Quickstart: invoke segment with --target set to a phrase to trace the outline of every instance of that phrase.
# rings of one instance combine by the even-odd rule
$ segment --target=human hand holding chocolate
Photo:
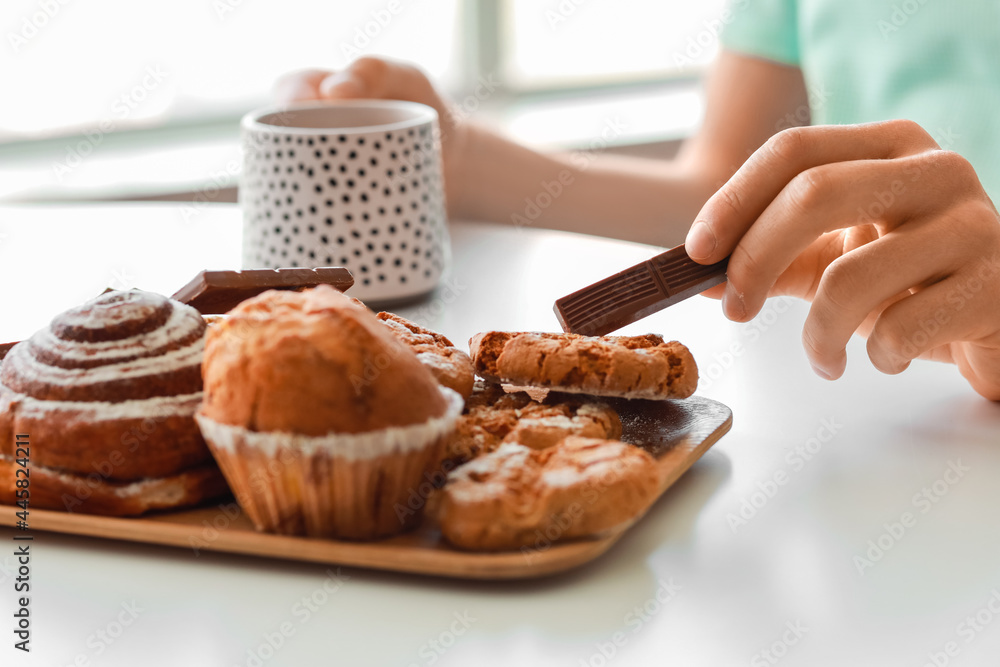
[[[867,337],[868,356],[879,370],[893,374],[904,371],[915,357],[955,363],[976,391],[993,400],[1000,400],[1000,215],[984,190],[972,165],[957,153],[942,150],[924,129],[910,121],[890,121],[863,125],[802,127],[782,132],[769,139],[703,207],[687,235],[686,248],[693,259],[707,265],[729,256],[728,282],[705,293],[722,299],[725,314],[734,321],[748,321],[760,311],[766,297],[785,294],[813,301],[803,332],[803,344],[816,373],[830,379],[841,377],[846,367],[846,343],[855,331]]]

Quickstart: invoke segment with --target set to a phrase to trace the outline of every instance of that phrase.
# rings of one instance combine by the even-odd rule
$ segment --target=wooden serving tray
[[[492,553],[459,551],[447,545],[434,527],[428,525],[406,534],[374,542],[351,542],[257,533],[249,520],[231,500],[219,504],[192,510],[147,515],[140,518],[117,518],[30,509],[29,529],[179,547],[197,552],[214,551],[469,579],[512,579],[536,577],[566,571],[596,558],[611,548],[629,526],[597,538],[556,543],[542,549]],[[696,396],[685,400],[613,402],[623,422],[623,440],[642,447],[654,455],[664,474],[661,495],[732,426],[732,410],[719,402]],[[0,525],[16,526],[16,507],[0,504]]]

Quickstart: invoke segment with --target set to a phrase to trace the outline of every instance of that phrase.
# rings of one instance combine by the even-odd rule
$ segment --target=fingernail
[[[746,308],[743,294],[740,293],[728,283],[722,299],[723,311],[730,320],[741,321],[745,318],[746,312]]]
[[[327,77],[321,82],[320,89],[321,95],[327,98],[331,97],[356,96],[360,93],[360,82],[344,70]]]
[[[811,363],[812,369],[817,375],[823,379],[828,380],[832,380],[833,376],[824,369],[815,363]]]
[[[695,259],[707,259],[715,249],[717,241],[715,236],[710,226],[705,221],[696,221],[689,231],[685,243],[685,247],[688,255]]]
[[[293,87],[290,86],[276,89],[275,94],[276,102],[280,105],[292,104],[292,103],[317,100],[317,93],[314,87],[304,84],[299,84]]]

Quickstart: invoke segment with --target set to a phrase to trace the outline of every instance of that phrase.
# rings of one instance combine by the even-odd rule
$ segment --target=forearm
[[[299,100],[386,99],[410,100],[431,106],[439,113],[448,212],[454,218],[477,219],[546,227],[609,236],[666,246],[679,243],[703,203],[758,147],[787,122],[789,112],[809,107],[804,82],[799,69],[723,50],[706,84],[706,115],[698,133],[686,142],[679,158],[671,161],[644,160],[589,152],[551,156],[518,145],[490,131],[465,122],[464,114],[455,114],[424,74],[413,66],[374,57],[362,57],[340,72],[309,70],[292,74],[279,82],[278,91],[284,103]]]
[[[709,175],[695,168],[691,160],[659,161],[589,152],[547,154],[519,145],[483,127],[467,127],[461,170],[446,177],[460,181],[453,190],[463,194],[450,204],[452,217],[529,225],[612,237],[664,246],[680,244],[693,217],[719,184],[719,175]]]
[[[702,205],[742,164],[746,158],[784,124],[789,112],[807,107],[808,98],[800,69],[724,51],[716,63],[706,85],[706,114],[698,133],[687,141],[676,160],[658,161],[595,153],[549,155],[518,145],[482,127],[449,128],[457,144],[451,144],[455,155],[448,174],[449,210],[453,217],[532,225],[609,236],[667,247],[681,242]]]

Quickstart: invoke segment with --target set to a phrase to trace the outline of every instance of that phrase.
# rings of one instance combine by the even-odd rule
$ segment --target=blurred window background
[[[597,118],[632,108],[631,140],[675,138],[688,132],[700,113],[698,80],[717,50],[717,36],[725,0],[464,0],[155,0],[4,0],[0,15],[0,81],[5,103],[0,106],[0,160],[47,150],[58,159],[77,137],[91,137],[89,155],[158,140],[176,148],[179,142],[203,143],[215,139],[233,144],[241,114],[268,103],[271,86],[282,73],[306,67],[340,68],[359,55],[382,55],[419,64],[444,91],[492,119],[519,138],[535,144],[570,145],[583,142],[600,127]]]

